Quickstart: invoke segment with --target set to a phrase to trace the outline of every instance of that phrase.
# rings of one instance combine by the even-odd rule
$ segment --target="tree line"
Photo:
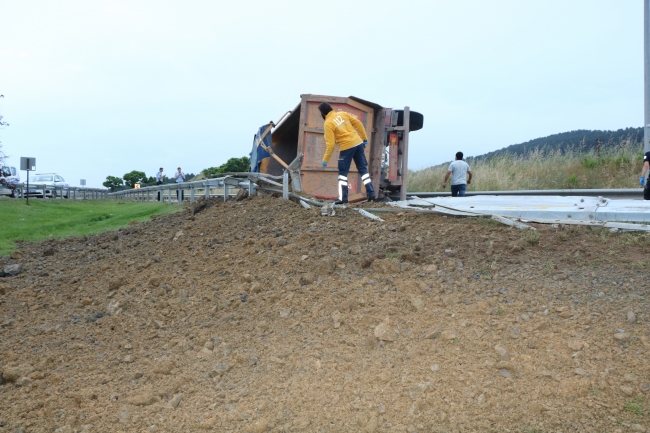
[[[147,177],[145,172],[134,170],[125,174],[121,177],[113,176],[108,175],[102,185],[114,191],[126,189],[133,189],[137,183],[143,186],[148,186],[156,184],[155,176]],[[248,172],[250,168],[250,159],[246,156],[239,158],[231,158],[225,163],[217,167],[210,167],[200,171],[204,178],[212,178],[219,177],[222,173],[243,172]],[[193,173],[185,175],[185,182],[193,180],[198,176]],[[163,179],[163,183],[174,183],[173,174],[170,179],[166,177]]]
[[[104,181],[102,185],[114,191],[118,191],[124,189],[134,189],[136,184],[140,184],[142,186],[149,186],[157,184],[155,176],[147,177],[143,171],[133,170],[130,172],[125,174],[121,177],[107,175],[105,183]],[[195,178],[195,174],[191,173],[185,175],[185,181],[189,181]],[[170,181],[167,177],[163,178],[163,183],[174,183],[173,177]]]

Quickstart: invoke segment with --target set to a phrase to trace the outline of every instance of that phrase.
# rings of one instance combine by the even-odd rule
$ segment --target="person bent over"
[[[324,120],[324,135],[326,146],[326,151],[322,161],[323,167],[327,165],[336,145],[339,145],[338,174],[338,199],[334,203],[339,204],[348,203],[348,175],[353,159],[366,190],[368,201],[375,201],[375,193],[368,170],[368,165],[364,151],[368,143],[365,129],[362,123],[354,116],[345,112],[335,112],[329,103],[324,102],[320,104],[318,108]]]

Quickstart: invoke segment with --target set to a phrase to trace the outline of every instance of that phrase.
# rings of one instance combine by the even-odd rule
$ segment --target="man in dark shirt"
[[[645,153],[644,158],[644,162],[642,172],[640,179],[640,185],[644,187],[644,200],[650,200],[650,189],[646,178],[646,174],[648,174],[648,169],[650,166],[650,151]]]

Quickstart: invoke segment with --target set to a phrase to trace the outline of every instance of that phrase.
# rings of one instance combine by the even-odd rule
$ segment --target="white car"
[[[19,172],[17,171],[15,167],[5,166],[0,166],[0,195],[9,195],[15,198],[15,190],[12,185],[18,184],[20,180]]]
[[[30,184],[28,192],[29,196],[56,198],[58,196],[69,198],[69,191],[67,188],[62,190],[61,189],[57,190],[54,188],[45,188],[45,191],[39,186],[43,184],[50,187],[58,186],[56,187],[68,187],[69,185],[61,176],[55,173],[43,173],[30,176],[29,182]],[[26,183],[24,183],[25,187]]]

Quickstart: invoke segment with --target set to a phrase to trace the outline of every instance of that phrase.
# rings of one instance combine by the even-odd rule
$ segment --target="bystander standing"
[[[175,174],[175,181],[176,183],[180,183],[184,182],[185,178],[185,174],[181,171],[181,166],[176,169],[179,170]],[[182,189],[178,190],[177,191],[177,200],[179,200],[179,203],[182,203],[184,199],[184,192]]]
[[[456,196],[464,197],[466,192],[467,185],[471,183],[472,175],[473,175],[468,164],[463,159],[463,152],[456,152],[456,160],[451,163],[445,176],[442,187],[446,189],[446,183],[451,175],[451,191],[452,197],[458,197]],[[468,174],[470,178],[466,178]]]
[[[166,176],[166,174],[163,174],[163,169],[162,167],[158,170],[160,171],[156,173],[156,185],[160,185],[163,184],[164,179]],[[158,201],[161,201],[161,191],[158,191]]]

